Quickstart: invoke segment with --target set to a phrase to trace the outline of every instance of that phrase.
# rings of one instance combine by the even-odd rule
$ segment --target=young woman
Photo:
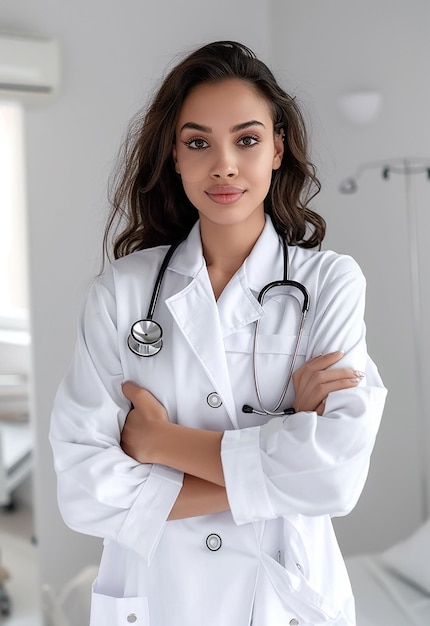
[[[352,258],[318,250],[325,232],[324,220],[307,206],[320,187],[307,154],[306,131],[296,102],[283,91],[268,68],[243,44],[218,41],[194,51],[169,73],[144,117],[131,128],[104,243],[114,231],[114,260],[92,286],[81,319],[75,357],[56,397],[51,429],[61,512],[70,528],[104,538],[104,552],[92,599],[91,625],[188,626],[287,626],[331,624],[349,626],[355,623],[353,599],[345,567],[332,529],[331,516],[348,514],[363,489],[386,392],[366,349],[364,321],[364,277]]]

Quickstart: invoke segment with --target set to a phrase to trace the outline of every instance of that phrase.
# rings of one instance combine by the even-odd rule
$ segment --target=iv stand
[[[381,169],[382,179],[389,180],[391,173],[405,175],[405,199],[406,203],[412,299],[414,350],[416,373],[419,422],[422,431],[419,441],[422,464],[421,481],[421,486],[424,520],[430,517],[430,455],[427,448],[430,443],[430,415],[428,424],[425,415],[426,400],[425,387],[426,382],[424,376],[425,371],[423,353],[420,343],[420,338],[422,327],[419,256],[418,245],[418,223],[416,205],[413,198],[412,175],[425,174],[430,181],[430,160],[417,158],[403,158],[394,160],[368,163],[359,167],[355,175],[344,180],[340,185],[339,190],[343,193],[351,194],[358,190],[357,180],[367,171],[373,169]]]

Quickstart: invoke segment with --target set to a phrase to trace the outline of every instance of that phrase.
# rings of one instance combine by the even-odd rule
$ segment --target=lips
[[[206,194],[215,202],[221,204],[230,204],[235,202],[241,198],[246,191],[242,188],[231,186],[212,186],[206,190]]]

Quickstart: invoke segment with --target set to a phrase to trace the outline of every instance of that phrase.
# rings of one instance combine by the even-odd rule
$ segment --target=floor
[[[37,565],[37,548],[32,544],[33,524],[31,510],[26,504],[18,504],[15,511],[8,512],[0,509],[0,540],[1,562],[10,574],[10,578],[4,586],[11,600],[11,610],[9,616],[0,616],[0,626],[42,626],[42,621],[40,609],[39,588]]]

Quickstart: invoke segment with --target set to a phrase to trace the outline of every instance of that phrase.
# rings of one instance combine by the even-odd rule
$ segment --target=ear
[[[177,159],[177,153],[176,144],[174,144],[172,150],[172,157],[174,162],[176,174],[180,174],[180,171]]]
[[[275,131],[274,140],[274,144],[275,150],[272,169],[277,170],[281,165],[282,160],[284,152],[284,140],[285,134],[283,129],[276,133]]]

